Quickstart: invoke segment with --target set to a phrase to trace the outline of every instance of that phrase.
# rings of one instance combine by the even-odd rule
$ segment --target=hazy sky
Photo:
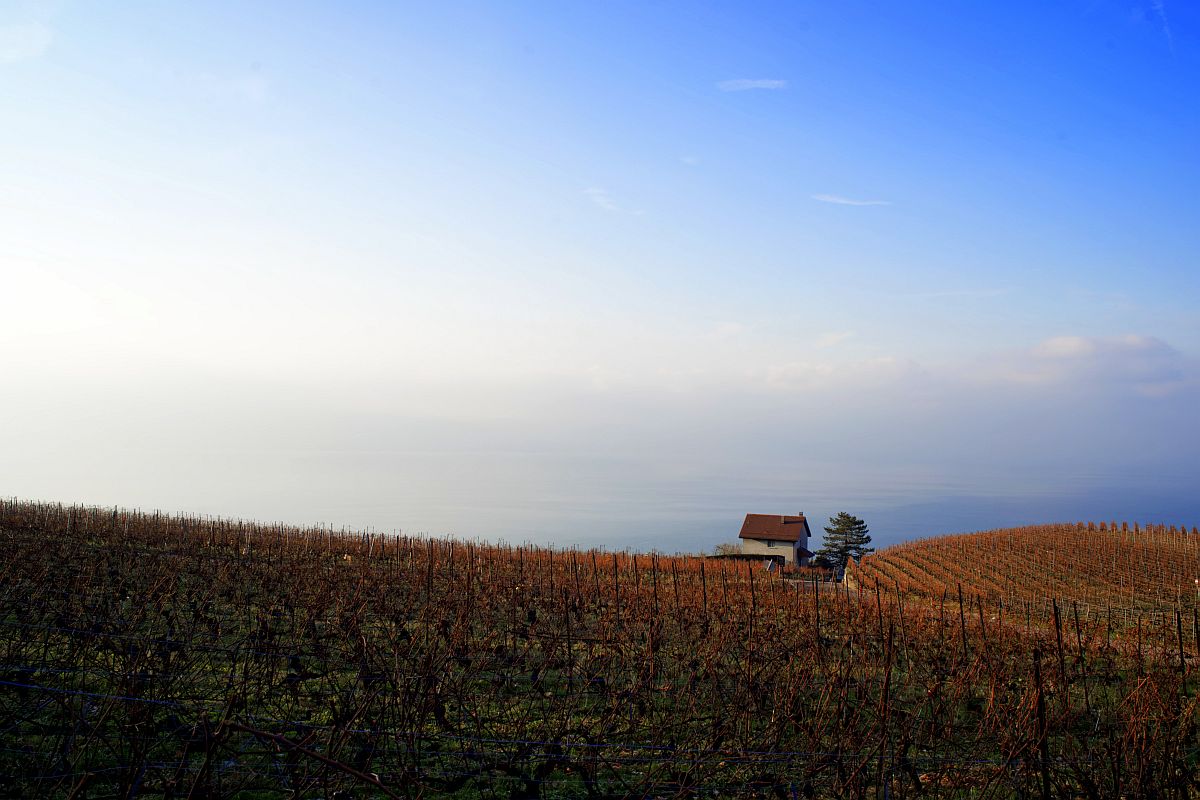
[[[168,3],[0,2],[0,495],[552,543],[699,549],[733,536],[744,512],[807,513],[818,522],[842,509],[866,517],[880,541],[1038,520],[1118,518],[1200,524],[1200,12],[1194,3],[1097,0],[1073,3]]]

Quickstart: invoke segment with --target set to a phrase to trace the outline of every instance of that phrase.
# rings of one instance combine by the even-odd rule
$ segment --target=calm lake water
[[[341,450],[143,451],[130,454],[116,471],[107,453],[35,454],[5,479],[9,494],[31,499],[149,508],[299,524],[325,523],[352,528],[452,536],[469,539],[672,552],[710,551],[717,543],[735,539],[744,513],[806,513],[816,535],[831,515],[844,510],[866,519],[878,546],[926,536],[1055,521],[1122,520],[1131,522],[1200,525],[1200,494],[1185,468],[1168,474],[1135,471],[1068,471],[1053,467],[998,468],[983,462],[950,466],[840,462],[808,463],[796,458],[789,469],[744,458],[727,462],[661,453],[633,457],[539,451],[461,449],[454,452]]]
[[[385,455],[333,457],[328,454],[297,454],[289,471],[246,475],[246,486],[256,487],[235,505],[248,509],[211,508],[268,519],[314,522],[499,541],[676,552],[708,551],[717,543],[735,538],[744,513],[807,513],[815,535],[831,515],[844,510],[866,519],[879,546],[927,536],[1056,521],[1123,520],[1131,522],[1200,525],[1200,496],[1185,478],[1138,475],[1028,475],[1009,480],[978,468],[951,480],[923,469],[870,469],[844,464],[799,470],[787,476],[743,465],[726,473],[688,476],[674,465],[632,464],[537,454],[426,455],[396,460]]]

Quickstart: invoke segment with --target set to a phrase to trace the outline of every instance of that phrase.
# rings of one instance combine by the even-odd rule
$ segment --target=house
[[[747,514],[739,534],[743,553],[749,555],[782,556],[784,564],[806,566],[813,555],[806,547],[811,533],[805,516],[801,513],[793,516],[783,515]]]

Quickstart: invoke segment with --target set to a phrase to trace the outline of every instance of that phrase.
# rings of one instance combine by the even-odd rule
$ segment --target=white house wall
[[[789,565],[795,563],[795,547],[793,543],[773,539],[773,544],[768,544],[767,540],[747,539],[742,539],[742,553],[749,555],[782,556]]]

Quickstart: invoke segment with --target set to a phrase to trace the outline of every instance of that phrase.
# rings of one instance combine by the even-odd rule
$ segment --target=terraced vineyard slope
[[[1188,617],[1196,607],[1200,591],[1200,531],[1172,526],[1147,526],[1101,522],[1034,526],[931,538],[891,547],[864,558],[850,576],[864,586],[880,585],[906,593],[935,597],[961,592],[1016,609],[1047,608],[1051,600],[1080,607],[1085,615],[1115,614],[1125,621],[1150,615],[1173,614],[1178,607]]]

